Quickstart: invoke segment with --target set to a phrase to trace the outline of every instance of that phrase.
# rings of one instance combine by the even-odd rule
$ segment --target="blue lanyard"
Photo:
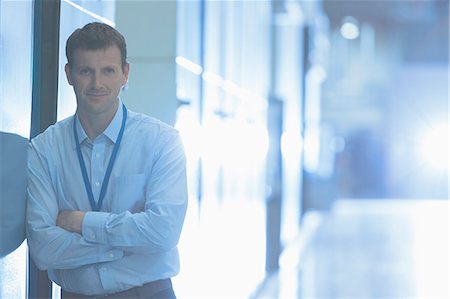
[[[97,203],[95,202],[93,192],[88,177],[86,168],[82,154],[78,138],[76,127],[76,117],[74,117],[74,135],[77,153],[80,166],[85,186],[90,203],[93,211],[100,211],[106,191],[107,187],[110,177],[111,173],[124,132],[127,115],[127,110],[124,104],[123,107],[123,117],[121,127],[115,144],[113,150],[103,181],[101,190],[99,198]]]

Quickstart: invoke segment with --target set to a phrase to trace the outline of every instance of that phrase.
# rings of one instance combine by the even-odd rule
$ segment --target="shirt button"
[[[91,239],[95,240],[96,239],[96,235],[94,234],[92,234],[90,235]]]
[[[110,252],[108,255],[109,258],[114,258],[114,253]]]
[[[95,186],[98,187],[100,186],[100,182],[98,180],[96,183],[95,181]]]
[[[107,270],[107,268],[106,267],[102,267],[100,270],[103,272],[106,272]]]
[[[97,152],[95,155],[96,158],[99,158],[100,156],[99,152],[98,154]]]

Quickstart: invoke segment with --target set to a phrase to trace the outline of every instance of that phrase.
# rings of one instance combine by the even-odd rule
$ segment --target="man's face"
[[[122,69],[121,60],[121,54],[119,48],[115,45],[104,49],[91,50],[79,49],[74,50],[73,65],[66,64],[65,70],[69,84],[73,86],[77,100],[78,112],[94,115],[105,114],[111,116],[115,113],[118,105],[118,99],[121,89],[126,83],[128,79],[129,67],[128,63]]]

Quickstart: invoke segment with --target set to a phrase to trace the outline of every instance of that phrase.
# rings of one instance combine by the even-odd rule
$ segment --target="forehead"
[[[106,65],[104,64],[111,65],[116,65],[121,66],[121,53],[119,49],[116,45],[114,45],[106,48],[94,49],[85,49],[79,48],[74,50],[73,57],[73,63],[75,66],[84,65]]]

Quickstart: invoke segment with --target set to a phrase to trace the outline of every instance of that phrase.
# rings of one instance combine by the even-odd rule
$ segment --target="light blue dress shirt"
[[[77,157],[73,131],[74,117],[82,153],[95,199],[98,199],[103,179],[122,121],[122,108],[116,114],[107,129],[93,141],[88,138],[76,115],[57,123],[32,140],[29,147],[28,173],[27,235],[31,256],[39,268],[48,270],[49,277],[65,290],[86,295],[116,293],[152,281],[175,276],[179,271],[179,259],[177,245],[182,228],[187,206],[187,195],[185,155],[179,134],[175,129],[153,118],[129,110],[124,134],[112,172],[101,211],[92,212]],[[82,234],[69,232],[55,225],[58,213],[63,210],[76,210],[87,211],[82,226]]]

